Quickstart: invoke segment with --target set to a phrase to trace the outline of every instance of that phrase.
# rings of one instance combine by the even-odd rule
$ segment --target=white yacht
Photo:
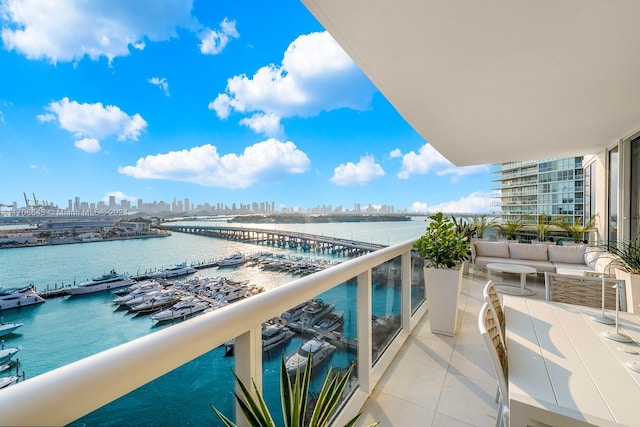
[[[186,262],[184,262],[168,268],[162,270],[147,274],[146,276],[149,278],[166,278],[182,276],[194,273],[197,271],[194,267],[188,266],[187,267]]]
[[[4,324],[3,319],[0,319],[0,337],[11,333],[20,327],[24,325],[24,324],[19,322],[5,323]]]
[[[285,326],[281,324],[264,324],[262,332],[262,341],[263,351],[267,352],[291,340],[295,334],[295,333]]]
[[[45,302],[44,298],[36,293],[34,287],[31,285],[23,288],[0,288],[0,311],[5,310],[22,307]]]
[[[262,331],[262,340],[263,352],[267,353],[277,347],[290,341],[295,336],[294,332],[284,325],[277,323],[264,323]],[[234,351],[235,340],[233,339],[225,342],[225,357],[233,355]]]
[[[326,303],[319,299],[314,299],[303,308],[302,315],[300,319],[300,325],[304,328],[309,328],[315,325],[321,319],[328,314],[333,311],[335,304],[331,303]]]
[[[114,298],[113,303],[117,305],[126,305],[130,301],[149,292],[162,289],[162,284],[158,282],[154,281],[148,281],[143,283],[138,283],[129,288],[127,292],[118,296]]]
[[[15,347],[11,347],[5,348],[4,345],[4,341],[2,341],[0,348],[0,364],[3,364],[11,359],[16,353],[22,349],[22,347],[21,346]]]
[[[209,307],[208,303],[194,297],[188,297],[181,300],[171,307],[151,315],[151,319],[157,322],[169,321],[173,320],[182,319],[203,311]]]
[[[67,292],[71,295],[77,295],[86,294],[124,287],[132,285],[134,282],[128,275],[115,273],[115,270],[111,270],[110,272],[86,282],[81,283],[68,289]]]
[[[338,312],[332,312],[328,314],[319,320],[314,326],[317,329],[328,332],[335,331],[339,329],[343,326],[344,322],[344,314],[343,310]]]
[[[286,368],[289,375],[295,375],[297,370],[299,369],[301,373],[305,370],[308,362],[309,354],[312,354],[312,368],[316,366],[325,360],[335,351],[336,347],[333,345],[319,338],[315,338],[303,344],[297,352],[286,360]]]
[[[221,267],[238,265],[242,264],[246,261],[244,256],[242,253],[238,252],[238,253],[233,254],[222,259],[222,260],[218,261],[218,266]]]
[[[5,377],[0,377],[0,389],[2,389],[18,382],[20,376],[14,375],[11,376]]]

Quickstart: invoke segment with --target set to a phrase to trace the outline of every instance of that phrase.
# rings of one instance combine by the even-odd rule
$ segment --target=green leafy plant
[[[575,243],[583,242],[585,233],[595,228],[597,214],[592,216],[587,223],[583,224],[581,219],[579,216],[573,223],[561,218],[553,223],[567,232]]]
[[[528,215],[525,216],[526,219],[532,221],[535,225],[535,226],[538,241],[545,241],[547,238],[547,236],[553,222],[551,216],[543,213],[536,216]]]
[[[510,219],[505,222],[505,223],[498,226],[502,234],[504,235],[506,239],[511,240],[515,239],[517,232],[521,230],[523,227],[522,221],[519,219],[512,220]]]
[[[489,217],[486,213],[481,215],[473,215],[471,225],[475,227],[476,236],[481,239],[484,237],[484,233],[488,230],[497,226],[495,218],[489,219]]]
[[[638,235],[634,240],[619,242],[610,242],[605,245],[604,249],[609,252],[615,257],[611,264],[631,274],[640,274],[640,241]]]
[[[477,226],[472,223],[470,223],[461,218],[457,220],[453,215],[451,218],[455,226],[457,231],[465,235],[469,239],[475,236],[477,232]]]
[[[431,221],[427,227],[426,231],[416,242],[414,246],[417,250],[419,255],[424,258],[426,262],[426,266],[434,268],[454,268],[469,258],[471,253],[470,246],[470,240],[465,234],[457,230],[455,223],[450,217],[446,217],[440,212],[430,216]]]
[[[281,404],[285,427],[323,427],[328,425],[350,379],[354,365],[350,366],[342,375],[334,374],[332,367],[328,372],[313,408],[308,408],[309,386],[311,377],[312,355],[310,353],[303,374],[297,369],[293,384],[287,370],[284,356],[281,361],[280,374]],[[248,387],[233,373],[240,388],[242,395],[235,393],[236,399],[248,424],[255,427],[275,427],[275,423],[262,395],[252,380],[252,384],[255,395],[251,393]],[[234,423],[211,404],[213,410],[227,427],[236,427]],[[354,425],[362,414],[358,414],[344,426],[349,427]],[[308,412],[312,413],[307,421]],[[368,427],[377,426],[377,422]]]

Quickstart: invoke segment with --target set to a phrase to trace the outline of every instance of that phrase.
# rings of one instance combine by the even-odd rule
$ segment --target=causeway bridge
[[[302,233],[294,231],[270,230],[256,228],[225,226],[195,225],[163,225],[159,228],[171,231],[194,234],[218,238],[289,249],[299,249],[305,252],[327,253],[348,256],[357,256],[386,247],[385,245],[363,242],[320,235]]]

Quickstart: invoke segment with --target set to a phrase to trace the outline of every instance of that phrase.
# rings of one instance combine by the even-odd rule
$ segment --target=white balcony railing
[[[302,278],[250,298],[167,328],[0,390],[0,425],[25,426],[66,425],[91,412],[235,338],[236,371],[241,379],[247,383],[251,377],[260,388],[262,381],[262,361],[261,324],[298,304],[308,300],[353,278],[357,278],[357,387],[336,418],[335,423],[343,422],[357,413],[417,322],[427,311],[422,299],[412,301],[412,286],[424,286],[420,268],[412,265],[411,249],[415,239],[385,248]],[[401,319],[397,334],[374,363],[372,353],[372,270],[400,256]],[[238,415],[239,424],[244,419]]]

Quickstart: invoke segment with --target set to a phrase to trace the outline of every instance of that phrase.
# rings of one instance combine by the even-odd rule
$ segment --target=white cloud
[[[247,126],[257,133],[263,134],[269,137],[278,138],[284,136],[284,130],[280,122],[280,118],[274,115],[273,113],[267,114],[256,113],[251,117],[240,120],[240,124]]]
[[[137,141],[140,135],[145,129],[147,125],[146,121],[138,114],[131,116],[122,111],[119,107],[110,105],[104,106],[100,103],[89,104],[85,103],[81,104],[76,101],[70,101],[66,97],[59,101],[51,102],[45,109],[49,112],[37,116],[38,121],[45,122],[58,121],[59,126],[63,129],[73,133],[76,140],[76,146],[86,151],[93,152],[100,148],[98,141],[107,137],[116,136],[118,141],[132,140]]]
[[[169,91],[169,86],[168,82],[166,78],[153,77],[149,79],[148,80],[149,83],[158,87],[162,90],[163,90],[166,96],[168,97],[170,96]]]
[[[159,179],[194,183],[209,187],[232,188],[245,188],[258,183],[265,183],[277,181],[286,174],[298,174],[306,172],[309,168],[310,161],[306,154],[298,149],[293,142],[282,142],[275,139],[269,139],[247,147],[241,155],[232,153],[220,156],[216,147],[208,144],[186,150],[169,152],[165,154],[151,155],[139,159],[134,166],[126,166],[118,168],[119,173],[127,175],[140,179]]]
[[[161,41],[177,36],[176,27],[195,28],[199,24],[191,15],[193,0],[158,1],[154,0],[119,1],[87,1],[65,0],[48,1],[36,0],[3,0],[0,6],[0,18],[2,22],[1,36],[6,49],[15,50],[30,59],[48,59],[51,63],[77,61],[86,56],[94,60],[105,56],[110,62],[116,57],[130,54],[130,46],[139,50],[145,48],[145,41]]]
[[[93,138],[82,138],[84,139],[77,140],[74,145],[78,148],[86,152],[92,153],[100,151],[101,147],[99,141]]]
[[[362,110],[368,107],[373,93],[375,89],[349,57],[327,32],[319,32],[300,36],[289,45],[280,66],[272,64],[262,67],[250,78],[245,75],[237,75],[227,80],[226,90],[209,103],[209,109],[214,110],[220,119],[226,119],[231,112],[248,114],[256,112],[279,119],[296,116],[307,117],[316,115],[323,111],[329,111],[341,108],[348,108]]]
[[[357,185],[355,184],[363,185],[375,179],[385,175],[383,168],[375,162],[375,157],[370,155],[362,157],[358,163],[349,162],[345,164],[340,165],[334,169],[334,174],[330,181],[337,185],[342,186]]]
[[[396,148],[389,153],[389,157],[392,158],[398,158],[402,157],[402,153],[400,149]]]
[[[453,175],[452,182],[455,182],[464,176],[488,172],[490,166],[484,165],[460,167],[456,167],[436,150],[432,145],[427,143],[420,148],[419,153],[412,151],[402,156],[402,164],[400,172],[396,176],[401,179],[407,179],[414,174],[426,174],[433,171],[437,176]],[[397,149],[391,152],[397,154]]]
[[[426,213],[442,212],[451,213],[487,213],[492,212],[495,208],[491,206],[491,194],[488,192],[474,192],[469,195],[456,200],[438,204],[431,206],[424,202],[415,201],[412,205],[411,211],[415,212]]]
[[[201,39],[200,50],[202,54],[216,55],[222,52],[232,37],[233,38],[239,38],[239,34],[235,27],[236,21],[230,21],[225,17],[223,21],[221,22],[219,31],[208,29],[203,32],[200,37]]]

